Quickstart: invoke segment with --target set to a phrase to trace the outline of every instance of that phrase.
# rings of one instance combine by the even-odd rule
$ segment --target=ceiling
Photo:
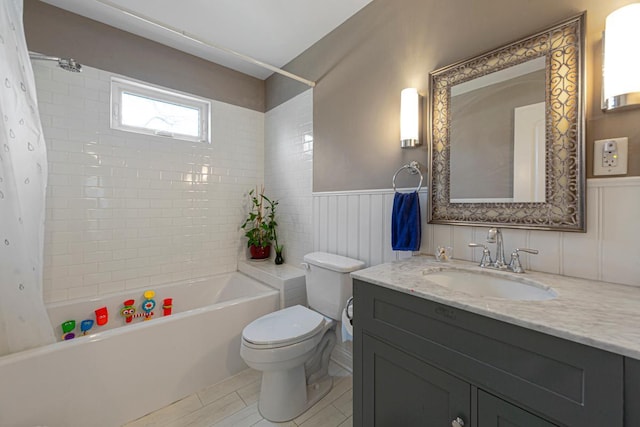
[[[373,0],[185,0],[178,2],[174,0],[107,0],[106,2],[133,12],[154,22],[168,26],[212,44],[232,50],[280,68],[293,59]],[[160,27],[136,18],[96,0],[41,0],[47,3],[69,11],[200,57],[261,79],[267,78],[273,72],[244,61],[228,53],[202,45]]]

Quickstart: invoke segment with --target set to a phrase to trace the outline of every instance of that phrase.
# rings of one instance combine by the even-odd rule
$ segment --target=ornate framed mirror
[[[429,222],[438,224],[483,225],[550,230],[585,232],[584,82],[584,13],[541,32],[470,59],[453,64],[430,73],[430,109],[429,114],[431,167],[429,173],[430,202]]]

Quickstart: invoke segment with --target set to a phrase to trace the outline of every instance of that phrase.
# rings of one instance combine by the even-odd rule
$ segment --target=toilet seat
[[[295,344],[306,340],[314,336],[324,329],[327,322],[326,318],[320,314],[303,306],[296,305],[266,315],[252,322],[243,329],[242,337],[245,345],[252,348],[258,348],[263,349],[276,348]]]

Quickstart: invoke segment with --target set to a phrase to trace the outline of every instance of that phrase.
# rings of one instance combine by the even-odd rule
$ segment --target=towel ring
[[[399,173],[404,170],[407,169],[410,174],[414,175],[419,173],[420,179],[417,189],[414,191],[419,192],[422,186],[423,180],[423,176],[420,170],[420,164],[416,161],[412,161],[411,163],[403,165],[402,167],[397,170],[393,176],[392,183],[394,192],[397,192],[396,187],[396,178]]]

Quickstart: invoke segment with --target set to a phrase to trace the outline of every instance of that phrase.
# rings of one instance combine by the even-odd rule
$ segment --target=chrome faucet
[[[496,259],[491,266],[497,269],[506,269],[507,265],[505,261],[504,251],[504,247],[502,234],[500,228],[493,227],[489,229],[486,240],[489,243],[496,243]]]
[[[477,247],[483,248],[483,254],[479,266],[485,268],[493,268],[501,270],[510,270],[516,273],[523,273],[525,272],[521,264],[519,256],[519,252],[526,252],[532,254],[538,254],[538,250],[523,248],[517,248],[511,255],[511,259],[508,265],[506,264],[504,254],[504,246],[503,237],[500,229],[496,227],[493,227],[489,229],[486,239],[487,243],[496,243],[496,261],[492,261],[490,251],[486,245],[475,243],[469,243],[468,246],[476,248]]]

